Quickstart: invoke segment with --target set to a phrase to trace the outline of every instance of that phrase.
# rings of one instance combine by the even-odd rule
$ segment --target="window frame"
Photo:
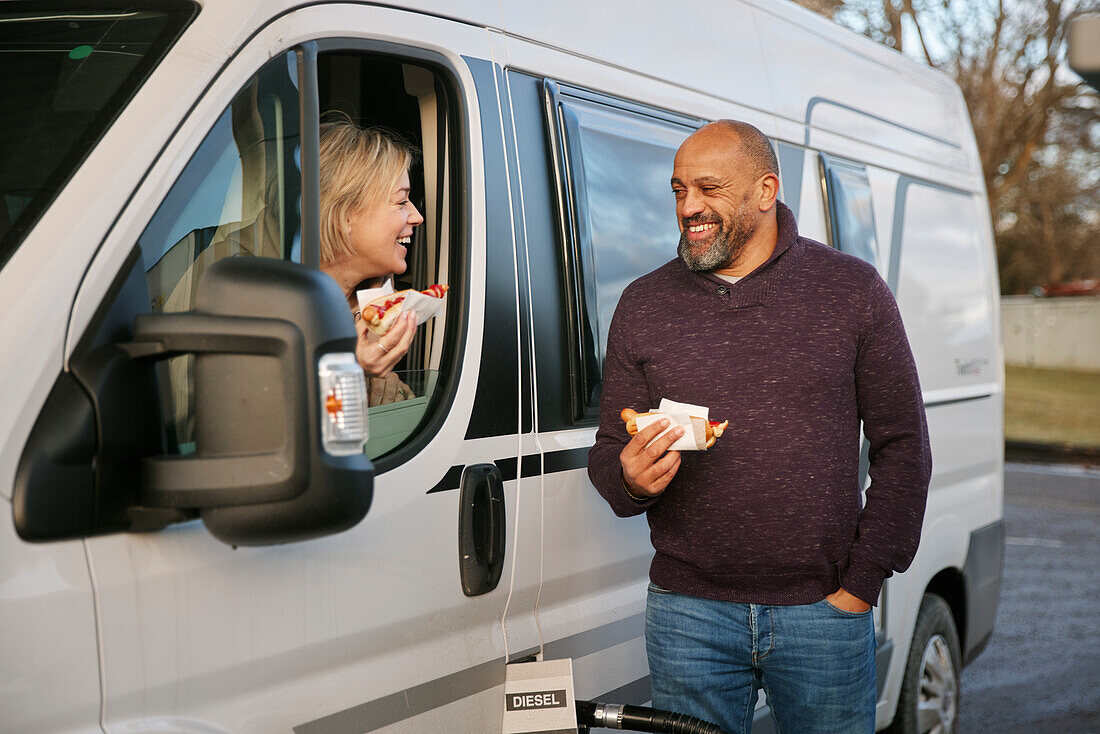
[[[441,138],[441,150],[445,150],[446,161],[440,161],[440,172],[448,167],[449,192],[446,204],[440,197],[438,209],[449,212],[449,222],[440,222],[436,241],[428,244],[437,248],[445,232],[449,240],[447,271],[451,282],[438,371],[447,377],[439,382],[415,431],[392,450],[373,459],[376,476],[404,464],[425,449],[446,422],[457,395],[466,348],[469,313],[468,285],[471,279],[469,245],[472,240],[470,145],[469,109],[463,93],[462,75],[444,55],[405,44],[339,36],[327,36],[293,43],[274,55],[294,54],[297,58],[301,188],[300,201],[300,264],[311,269],[320,269],[320,182],[319,159],[320,103],[318,55],[327,52],[351,52],[424,66],[440,81],[445,93],[440,97],[440,121],[445,121],[446,139]],[[188,167],[186,163],[152,207],[153,213],[142,225],[143,232]],[[192,155],[201,147],[227,108],[223,107],[207,121]],[[253,68],[232,94],[237,95],[273,57]],[[139,249],[135,235],[134,250]]]
[[[829,243],[833,248],[861,259],[880,269],[881,250],[874,218],[873,195],[866,164],[822,152],[819,156],[820,176],[823,196],[825,201],[824,212]],[[864,223],[866,230],[870,232],[872,239],[874,260],[869,260],[846,246],[847,242],[841,231],[842,219],[839,209],[842,201],[848,202],[846,187],[839,178],[840,173],[854,174],[860,177],[867,190],[871,205],[868,209],[870,221]]]
[[[449,206],[444,207],[440,198],[440,208],[449,210],[450,222],[439,222],[439,236],[447,229],[449,241],[448,268],[450,278],[440,373],[447,375],[446,382],[438,387],[425,410],[425,417],[413,434],[393,450],[372,460],[378,476],[405,463],[420,453],[431,441],[447,420],[457,395],[466,347],[469,318],[468,285],[471,279],[470,244],[472,240],[472,172],[469,164],[470,146],[470,111],[463,95],[462,75],[446,56],[430,50],[393,42],[341,36],[330,36],[312,41],[317,54],[343,52],[362,53],[398,61],[415,62],[429,69],[443,85],[447,94],[441,105],[441,118],[446,120],[446,163],[450,183]],[[303,177],[320,174],[314,157],[307,175],[305,157],[306,134],[313,135],[311,145],[319,146],[319,107],[317,107],[312,130],[307,129],[303,120]],[[317,210],[317,241],[316,258],[319,265],[319,185],[308,204]],[[315,55],[308,83],[315,93],[319,86]],[[306,256],[305,225],[303,221],[303,261]],[[303,180],[303,220],[307,205]],[[319,106],[319,95],[313,99]]]
[[[682,127],[688,135],[708,120],[631,101],[550,79],[543,78],[543,103],[551,165],[552,188],[556,196],[558,233],[562,282],[566,339],[570,392],[568,413],[574,426],[594,425],[598,420],[598,400],[590,401],[588,397],[598,393],[602,382],[602,361],[595,335],[600,332],[599,305],[586,191],[579,130],[569,119],[567,113],[571,102],[599,106],[610,112],[651,119],[662,124]]]

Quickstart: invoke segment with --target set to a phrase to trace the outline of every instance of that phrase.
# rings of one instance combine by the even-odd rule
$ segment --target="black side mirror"
[[[330,425],[337,417],[365,425],[366,395],[362,373],[354,363],[355,331],[343,296],[334,282],[322,273],[285,261],[254,258],[228,258],[212,264],[203,275],[190,313],[133,315],[145,292],[136,258],[92,339],[76,348],[71,373],[61,374],[23,453],[13,498],[17,530],[27,540],[46,540],[124,530],[149,530],[198,515],[216,538],[233,545],[260,545],[298,541],[346,530],[364,518],[372,498],[373,466],[362,452],[362,439],[334,443]],[[185,455],[164,455],[159,441],[163,384],[158,384],[156,364],[163,358],[194,353],[195,451]],[[320,362],[342,361],[348,368],[322,395]]]

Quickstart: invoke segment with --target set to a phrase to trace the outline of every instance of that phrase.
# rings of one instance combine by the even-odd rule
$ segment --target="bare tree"
[[[1026,292],[1034,286],[1100,275],[1100,244],[1095,233],[1100,229],[1100,97],[1064,67],[1067,24],[1072,15],[1100,10],[1100,0],[855,0],[802,0],[802,4],[875,40],[948,72],[958,82],[968,105],[981,158],[996,233],[1003,293]]]

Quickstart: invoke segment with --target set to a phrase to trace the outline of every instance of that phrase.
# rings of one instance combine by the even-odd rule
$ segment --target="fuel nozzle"
[[[588,727],[601,727],[613,729],[671,734],[724,734],[723,730],[711,723],[697,718],[673,712],[638,706],[577,700],[576,707],[578,724],[582,727],[582,732],[586,732]]]

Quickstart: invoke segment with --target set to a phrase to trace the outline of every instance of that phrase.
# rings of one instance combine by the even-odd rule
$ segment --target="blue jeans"
[[[750,734],[758,690],[764,689],[779,734],[874,734],[876,697],[875,636],[871,611],[857,614],[837,609],[825,601],[797,606],[775,606],[717,601],[673,593],[650,584],[646,614],[646,638],[654,707],[699,717],[722,727],[729,734]]]

